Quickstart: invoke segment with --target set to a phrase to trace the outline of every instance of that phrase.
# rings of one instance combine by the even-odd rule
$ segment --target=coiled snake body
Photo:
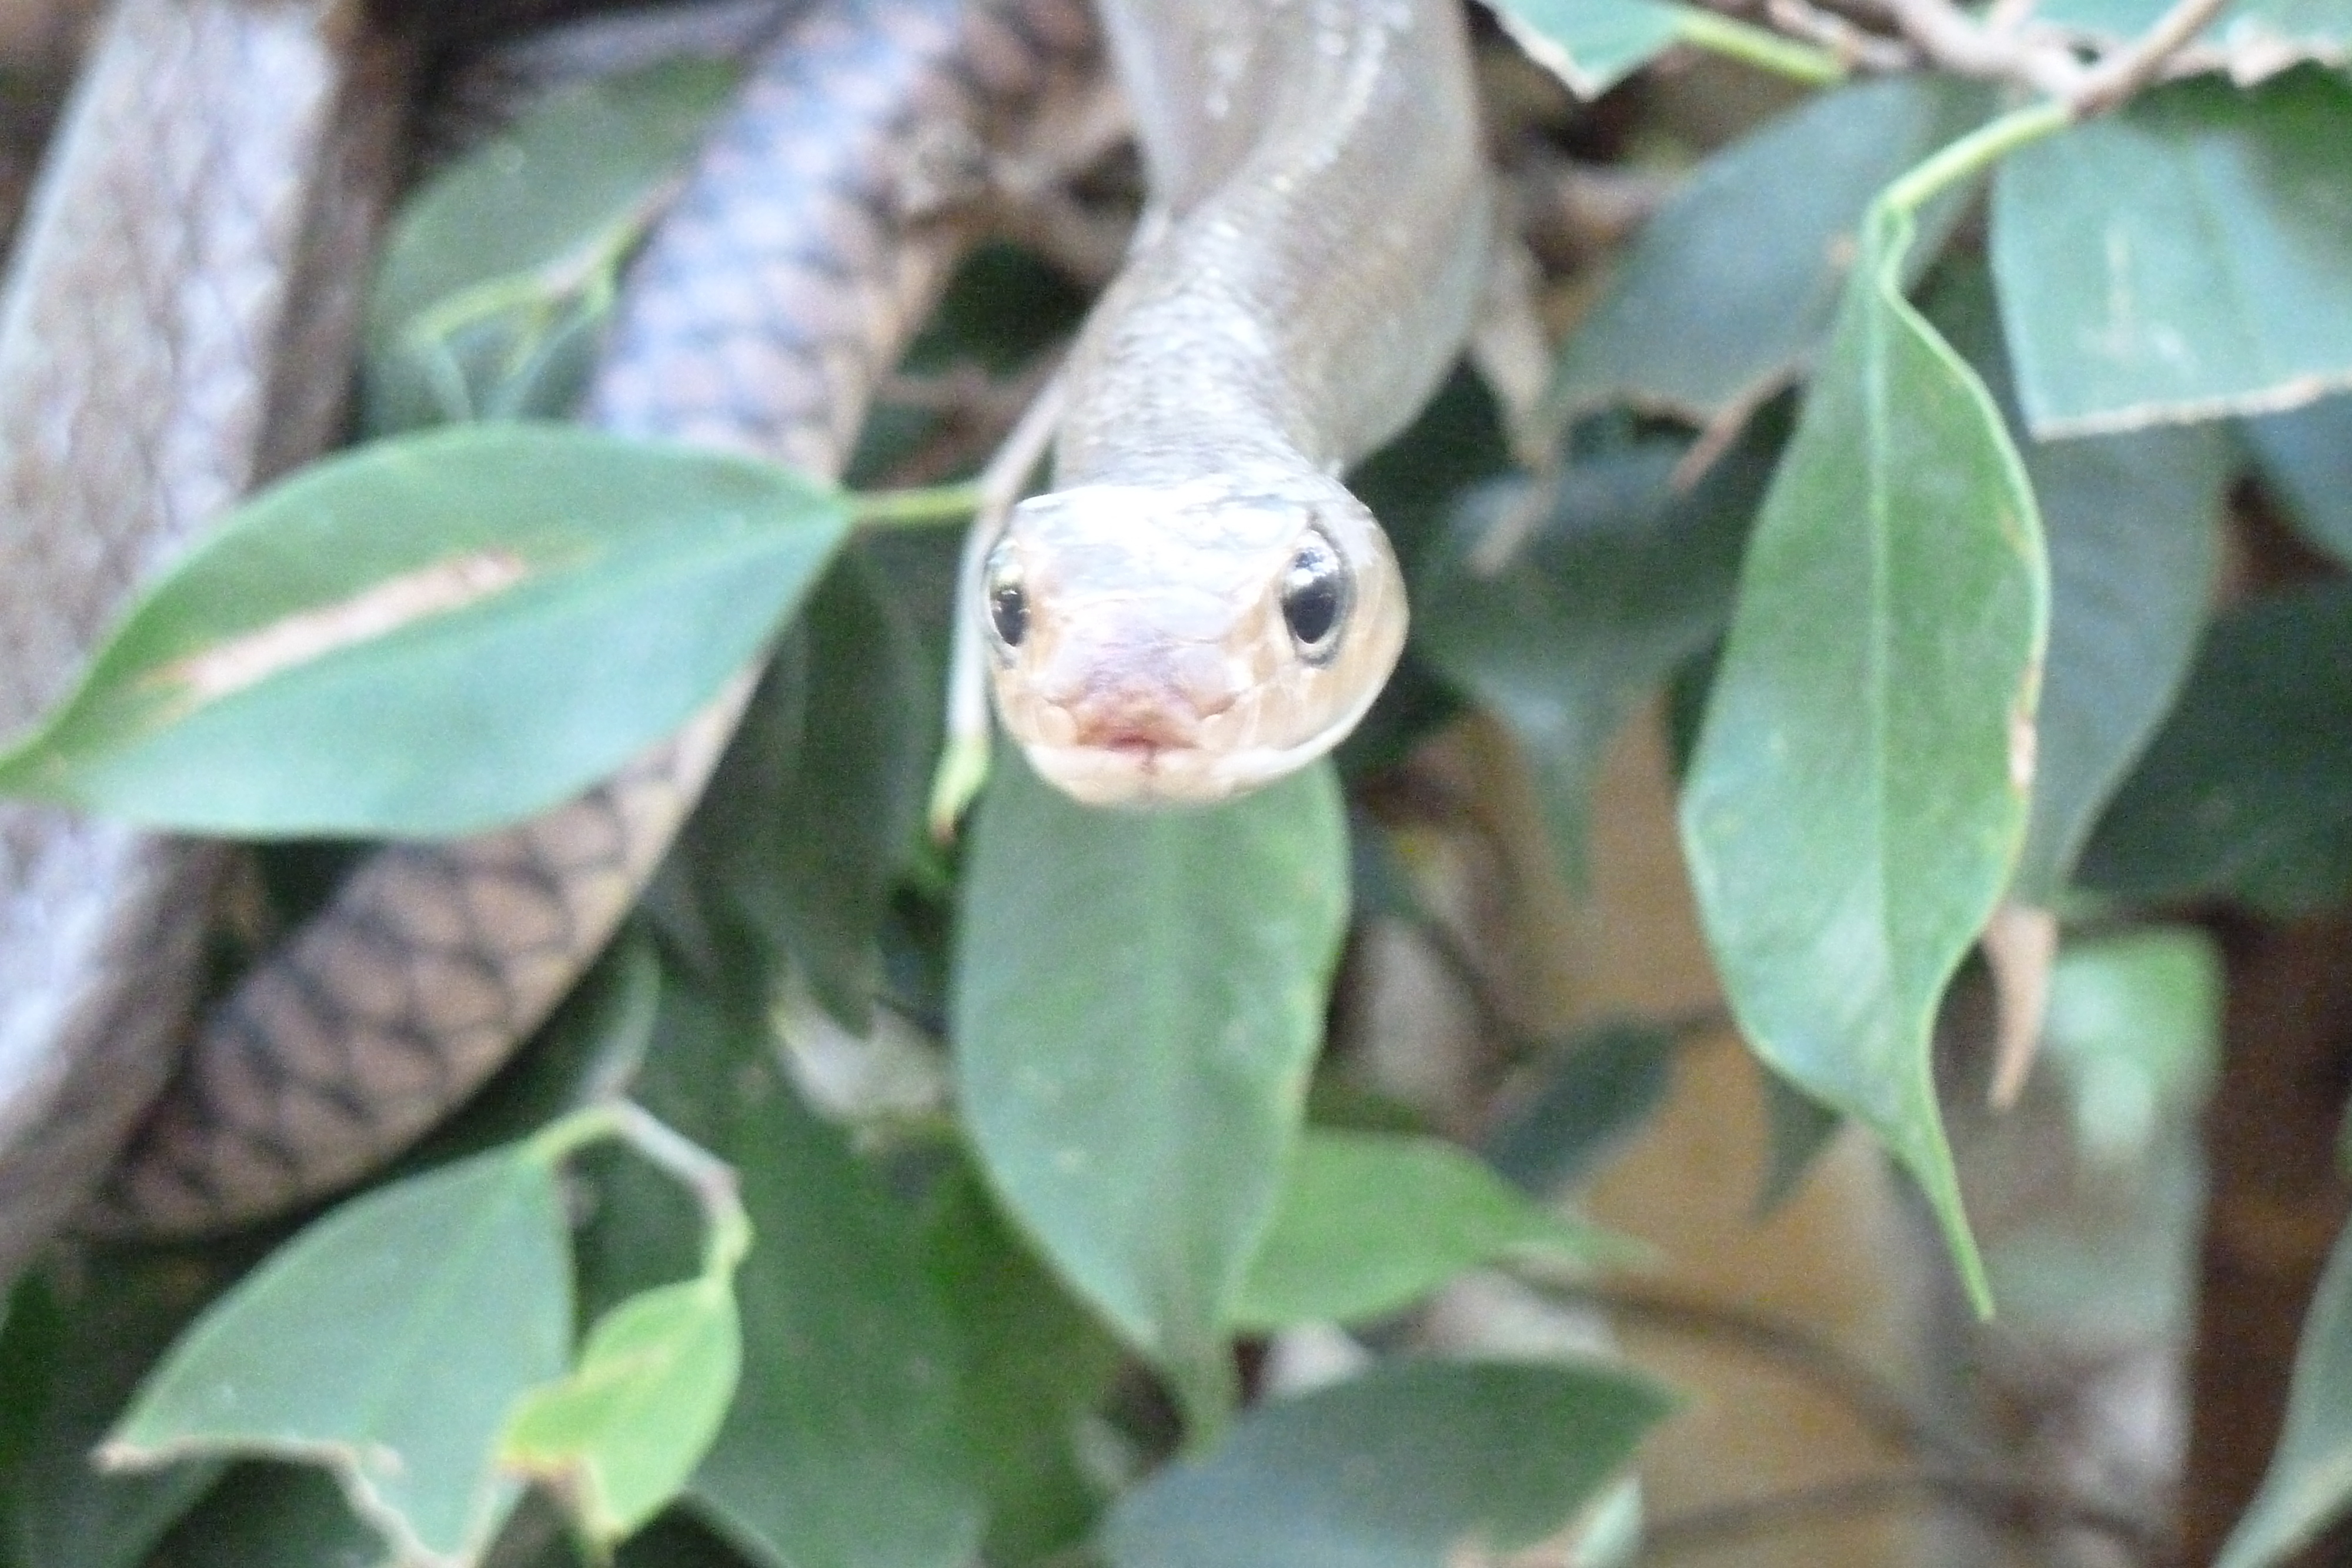
[[[1094,799],[1224,794],[1319,753],[1370,704],[1402,638],[1402,589],[1378,528],[1333,476],[1412,414],[1458,347],[1483,276],[1487,214],[1454,0],[1118,0],[1101,8],[1139,118],[1155,197],[1152,234],[1093,319],[1074,357],[1057,493],[1022,508],[993,565],[986,612],[997,636],[999,706],[1050,777]],[[727,741],[749,674],[681,734],[573,805],[499,834],[381,851],[179,1046],[216,852],[16,807],[0,815],[0,1280],[85,1198],[112,1152],[130,1139],[86,1222],[194,1232],[263,1216],[353,1178],[399,1149],[478,1085],[551,1009],[635,899]],[[375,36],[352,0],[121,0],[53,160],[1,325],[0,732],[22,725],[56,695],[131,582],[250,486],[320,447],[331,425],[349,345],[352,288],[392,154],[402,51]],[[974,223],[911,194],[940,137],[1003,148],[1086,73],[1094,31],[1080,0],[824,0],[777,40],[638,261],[589,404],[608,428],[709,442],[837,475],[869,394],[933,299]]]

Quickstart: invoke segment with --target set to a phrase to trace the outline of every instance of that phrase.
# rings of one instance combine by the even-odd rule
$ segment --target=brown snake
[[[183,1044],[173,1033],[191,988],[215,851],[10,807],[0,831],[0,1280],[80,1201],[127,1131],[130,1144],[86,1222],[193,1233],[257,1218],[349,1181],[399,1150],[482,1082],[562,997],[658,862],[733,727],[748,683],[574,804],[504,832],[377,852]],[[344,383],[355,242],[371,230],[367,208],[364,159],[388,157],[397,60],[344,0],[121,0],[53,160],[0,326],[0,466],[11,508],[0,550],[0,621],[15,621],[9,588],[43,602],[0,651],[0,731],[18,727],[54,696],[123,591],[250,486],[321,445]],[[838,475],[867,402],[977,229],[969,208],[938,205],[939,150],[1007,146],[1088,74],[1094,36],[1081,0],[826,0],[775,41],[637,262],[589,402],[596,423],[772,455],[824,476]],[[84,568],[78,591],[36,587],[58,555]],[[142,1124],[131,1125],[173,1061],[178,1074]]]

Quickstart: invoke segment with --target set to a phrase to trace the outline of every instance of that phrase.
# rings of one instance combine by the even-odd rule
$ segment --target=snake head
[[[1264,484],[1215,478],[1170,486],[1085,485],[1024,502],[988,558],[980,591],[999,715],[1041,775],[1082,803],[1104,805],[1215,801],[1264,785],[1324,754],[1349,733],[1372,703],[1401,652],[1407,622],[1402,581],[1391,549],[1370,513],[1336,480],[1312,474]]]

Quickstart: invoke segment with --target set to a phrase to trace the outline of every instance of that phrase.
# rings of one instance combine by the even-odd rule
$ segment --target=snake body
[[[772,43],[635,265],[587,402],[592,423],[777,458],[826,478],[841,472],[874,386],[895,361],[976,230],[970,216],[933,211],[931,144],[985,146],[1013,135],[1089,58],[1093,31],[1077,0],[845,0],[811,8]],[[148,1232],[213,1229],[273,1212],[357,1177],[407,1145],[477,1087],[545,1017],[606,940],[665,853],[733,730],[752,682],[749,671],[681,732],[579,800],[512,830],[447,842],[382,850],[345,882],[331,905],[229,998],[111,1176],[105,1205]]]
[[[1456,350],[1483,277],[1488,209],[1454,0],[1116,0],[1103,10],[1137,111],[1154,199],[1151,235],[1092,319],[1073,358],[1056,492],[1019,510],[991,582],[1001,708],[1052,778],[1090,798],[1194,798],[1244,788],[1325,749],[1368,705],[1402,640],[1402,590],[1378,528],[1333,476],[1410,417]],[[0,827],[0,1279],[86,1194],[109,1152],[131,1139],[85,1222],[182,1233],[218,1228],[298,1204],[379,1165],[472,1091],[550,1011],[636,897],[726,743],[750,685],[749,673],[682,732],[574,804],[499,834],[381,851],[180,1043],[167,1021],[190,992],[213,851],[13,808]],[[384,157],[396,84],[352,0],[121,0],[16,274],[0,342],[9,534],[0,541],[0,729],[24,722],[53,697],[124,591],[194,528],[323,438],[348,363],[349,243],[367,231],[366,159]],[[836,476],[872,390],[920,320],[975,224],[936,202],[940,155],[1006,144],[1085,71],[1094,30],[1080,0],[821,0],[775,42],[635,267],[589,405],[604,426],[754,452]],[[307,75],[273,88],[248,57],[277,27]],[[373,140],[337,130],[362,101],[375,103]],[[1025,636],[1004,638],[1008,585],[1019,588]],[[1302,639],[1298,605],[1328,601],[1328,624]],[[121,491],[83,497],[89,475],[137,476]],[[131,1125],[172,1061],[178,1071],[144,1122]],[[217,320],[194,305],[215,293],[239,308]],[[82,234],[93,191],[111,229]],[[217,360],[242,379],[214,384],[194,372]],[[173,344],[143,359],[123,335]]]
[[[1153,204],[1141,244],[1093,315],[1072,355],[1055,455],[1056,491],[1020,506],[980,582],[1000,714],[1041,774],[1083,801],[1211,800],[1263,784],[1329,749],[1363,716],[1398,656],[1406,632],[1402,582],[1380,527],[1335,476],[1410,420],[1460,350],[1489,276],[1492,213],[1459,4],[1448,0],[1102,0],[1108,41],[1135,112]]]
[[[100,36],[26,220],[0,326],[0,732],[21,727],[58,694],[122,600],[146,573],[248,487],[310,455],[332,434],[343,382],[313,367],[346,363],[361,273],[394,141],[404,58],[347,0],[261,5],[240,0],[126,0]],[[0,1281],[78,1202],[164,1076],[194,983],[218,851],[33,808],[0,807]]]

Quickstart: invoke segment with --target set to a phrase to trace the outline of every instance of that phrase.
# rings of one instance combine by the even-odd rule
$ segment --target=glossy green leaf
[[[1580,98],[1595,98],[1678,41],[1683,7],[1655,0],[1501,0],[1492,7],[1510,36],[1528,56],[1557,76]]]
[[[1250,796],[1215,808],[1139,813],[1084,809],[1050,789],[1009,749],[1002,753],[972,827],[953,1002],[959,1096],[970,1135],[995,1191],[1070,1284],[1173,1384],[1191,1414],[1212,1421],[1230,1390],[1226,1337],[1246,1269],[1271,1221],[1298,1122],[1347,908],[1347,846],[1339,794],[1328,768],[1315,767]]]
[[[2229,74],[2242,86],[2305,60],[2343,66],[2352,47],[2352,4],[2345,0],[2234,0],[2199,37],[2199,45],[2225,51]],[[2050,0],[2037,8],[2036,19],[2122,41],[2136,37],[2159,20],[2167,9],[2166,0]]]
[[[1667,1395],[1639,1375],[1591,1364],[1410,1361],[1383,1364],[1348,1382],[1257,1407],[1208,1456],[1172,1466],[1120,1499],[1100,1535],[1102,1553],[1115,1568],[1444,1568],[1475,1551],[1507,1553],[1556,1532],[1628,1462],[1643,1433],[1671,1407]]]
[[[733,1396],[740,1363],[740,1333],[733,1293],[723,1281],[699,1277],[632,1297],[597,1321],[571,1373],[527,1395],[508,1424],[499,1456],[502,1466],[550,1486],[590,1539],[608,1546],[637,1529],[677,1495],[708,1450]]]
[[[2243,426],[2247,443],[2264,479],[2302,537],[2345,566],[2352,566],[2352,396],[2327,398],[2294,412],[2248,420]]]
[[[1652,220],[1612,271],[1607,288],[1564,345],[1546,402],[1561,422],[1584,410],[1622,402],[1707,426],[1745,414],[1807,366],[1831,329],[1856,249],[1864,211],[1881,186],[1983,118],[1990,99],[1979,87],[1946,77],[1918,76],[1843,88],[1809,101],[1709,158]],[[1944,203],[1906,268],[1925,268],[1958,208]]]
[[[2072,435],[2289,408],[2352,383],[2352,170],[2340,154],[2352,137],[2352,80],[2305,68],[2249,93],[2201,79],[2160,89],[2009,158],[1996,177],[1991,253],[2021,403],[2035,434]]]
[[[777,657],[681,845],[698,889],[713,917],[737,923],[793,966],[828,1011],[855,1031],[867,1028],[880,970],[876,937],[888,894],[921,816],[926,765],[939,732],[939,706],[921,679],[910,631],[870,563],[853,554],[824,577]]]
[[[442,422],[562,415],[578,400],[593,361],[596,328],[609,311],[621,263],[740,73],[730,64],[679,60],[560,89],[429,180],[405,204],[387,234],[367,305],[363,419],[373,435]]]
[[[1066,1291],[997,1211],[977,1173],[966,1168],[942,1177],[924,1234],[930,1271],[959,1332],[967,1440],[990,1505],[984,1560],[1002,1568],[1040,1562],[1074,1544],[1089,1531],[1103,1498],[1080,1464],[1081,1424],[1105,1403],[1125,1356],[1114,1339]]]
[[[757,1240],[735,1277],[743,1342],[739,1393],[687,1493],[691,1508],[763,1568],[967,1568],[982,1535],[982,1501],[963,1450],[955,1372],[955,1334],[926,1277],[915,1221],[856,1159],[840,1130],[812,1116],[782,1078],[756,998],[716,999],[703,981],[672,971],[656,1041],[635,1097],[664,1122],[734,1166]],[[649,1239],[649,1221],[693,1238],[692,1217],[669,1181],[630,1163],[608,1180],[597,1228],[635,1264],[673,1265]]]
[[[2104,817],[2083,859],[2082,879],[2097,889],[2147,901],[2219,894],[2279,911],[2309,910],[2352,898],[2352,585],[2330,580],[2249,603],[2219,620],[2208,632],[2178,706]]]
[[[2215,1568],[2262,1568],[2291,1560],[2331,1523],[2352,1510],[2352,1230],[2338,1238],[2316,1288],[2302,1329],[2282,1436],[2262,1486],[2222,1548]]]
[[[1980,1306],[1989,1305],[1937,1106],[1930,1061],[1931,1025],[1945,986],[2000,898],[2023,835],[2049,588],[2033,498],[1996,407],[1980,382],[1901,295],[1898,274],[1909,227],[1898,209],[1874,208],[1848,298],[1749,547],[1734,621],[1683,797],[1682,832],[1705,925],[1737,1019],[1760,1056],[1817,1099],[1870,1125],[1923,1186]]]
[[[0,764],[0,788],[158,826],[225,834],[425,834],[470,831],[522,817],[575,793],[680,723],[758,652],[820,576],[847,532],[836,496],[784,470],[736,457],[551,426],[467,427],[383,443],[313,467],[246,504],[144,599],[115,632],[79,692]]]
[[[2100,813],[2170,708],[2187,674],[2206,621],[2218,559],[2223,497],[2236,457],[2223,427],[2206,423],[2051,442],[2018,441],[2042,520],[2051,573],[2050,630],[2037,730],[2032,817],[2010,894],[2013,901],[2047,907],[2060,898]],[[1987,273],[1971,264],[1947,269],[1927,308],[1930,318],[1984,379],[2016,433],[2021,424]]]
[[[1397,1311],[1476,1266],[1507,1259],[1583,1265],[1628,1261],[1642,1252],[1633,1242],[1560,1218],[1534,1203],[1468,1152],[1436,1138],[1308,1128],[1292,1155],[1271,1228],[1247,1274],[1234,1314],[1236,1326],[1249,1332],[1271,1332],[1305,1323],[1361,1322]]]
[[[1675,1030],[1639,1020],[1615,1020],[1595,1027],[1563,1044],[1530,1092],[1510,1103],[1484,1141],[1483,1155],[1498,1173],[1525,1190],[1541,1197],[1569,1189],[1590,1175],[1641,1131],[1666,1099],[1684,1038]]]
[[[1646,441],[1574,465],[1562,473],[1531,536],[1506,562],[1488,563],[1480,548],[1515,509],[1545,503],[1522,486],[1490,486],[1467,497],[1448,533],[1422,561],[1412,581],[1416,637],[1435,666],[1507,725],[1533,769],[1556,852],[1573,885],[1583,882],[1590,796],[1609,743],[1622,723],[1681,661],[1717,640],[1727,622],[1748,526],[1771,472],[1772,442],[1745,441],[1685,493],[1673,480],[1684,443]]]
[[[364,1195],[316,1222],[206,1312],[149,1378],[100,1452],[106,1464],[142,1469],[217,1453],[303,1459],[331,1470],[352,1505],[390,1543],[422,1564],[470,1564],[512,1507],[519,1490],[491,1465],[499,1433],[517,1397],[562,1372],[569,1343],[571,1302],[562,1209],[553,1170],[528,1149],[499,1151]]]

